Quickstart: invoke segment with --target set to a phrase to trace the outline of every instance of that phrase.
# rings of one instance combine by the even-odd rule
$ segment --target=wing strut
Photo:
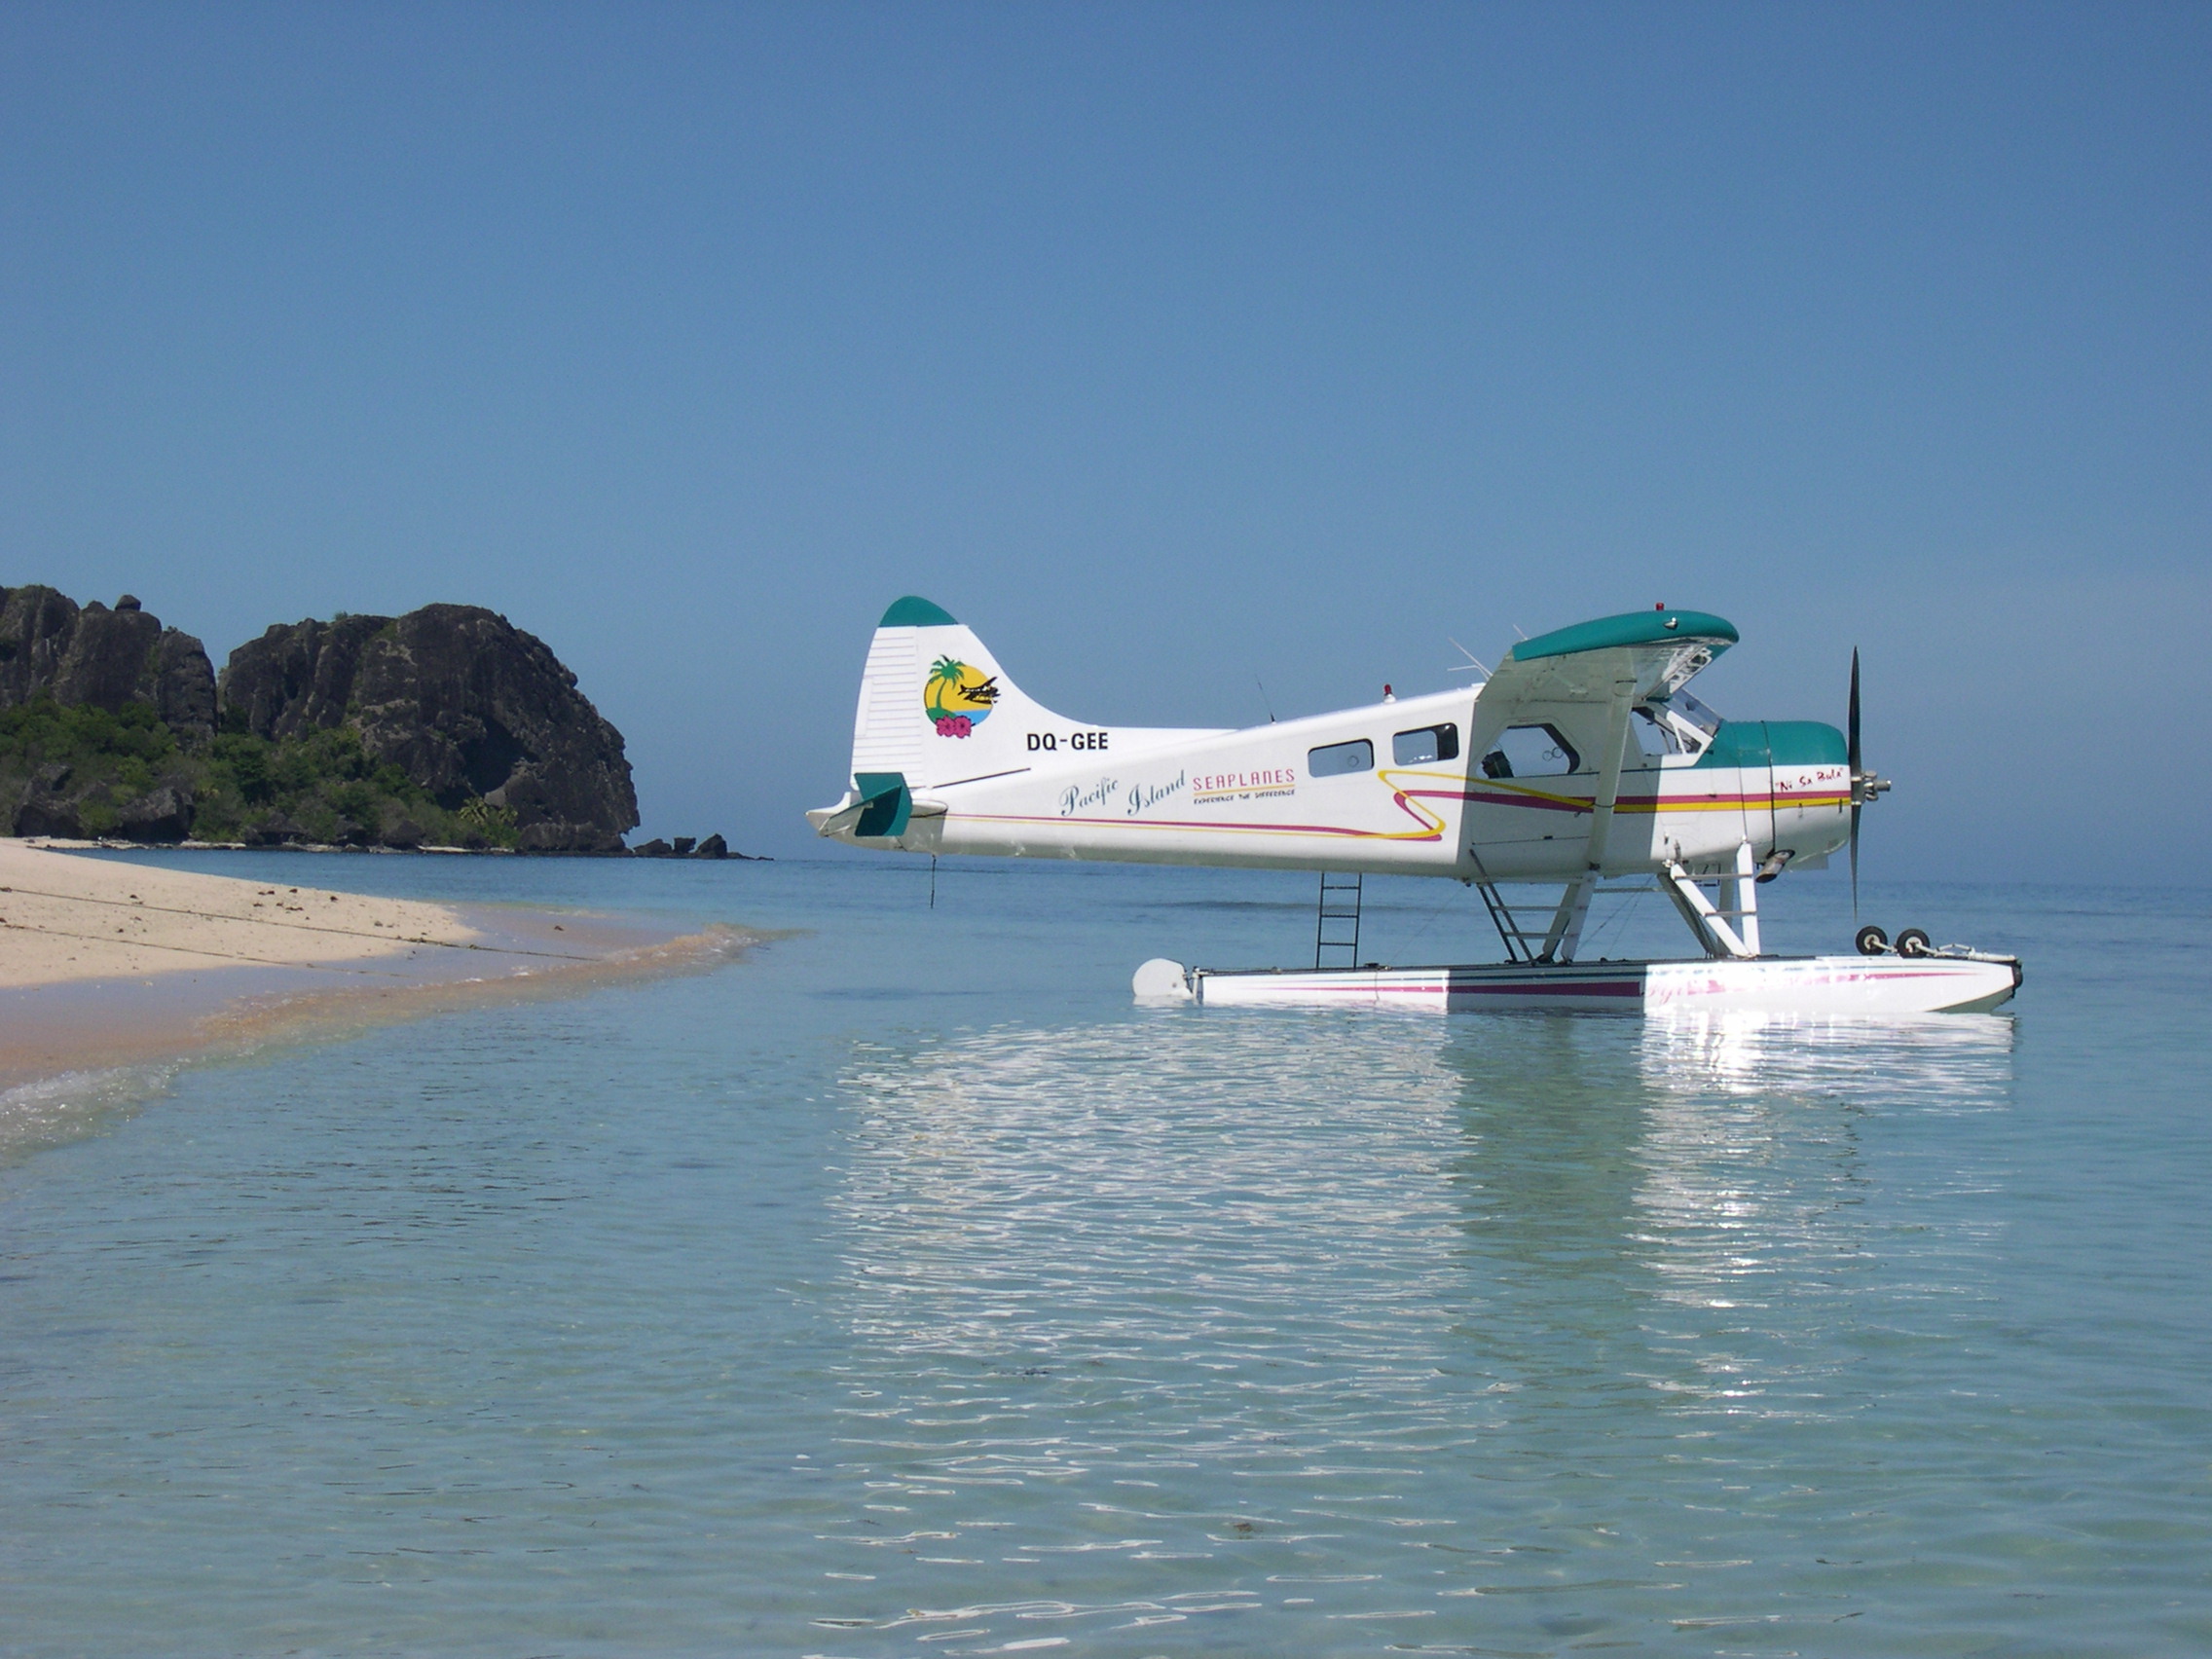
[[[1703,879],[1719,881],[1720,901],[1718,906],[1706,897],[1696,878],[1678,862],[1671,860],[1666,863],[1661,888],[1689,926],[1710,958],[1753,959],[1760,955],[1761,947],[1756,907],[1756,870],[1749,841],[1739,844],[1733,872]]]
[[[1636,678],[1632,674],[1614,680],[1607,720],[1604,759],[1593,804],[1585,871],[1567,887],[1539,956],[1542,961],[1573,961],[1591,900],[1602,874],[1615,810],[1637,687]]]

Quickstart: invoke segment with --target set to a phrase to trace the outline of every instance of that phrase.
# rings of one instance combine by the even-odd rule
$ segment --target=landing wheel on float
[[[1885,953],[1888,948],[1888,937],[1881,927],[1869,924],[1858,930],[1855,941],[1860,954],[1871,956]]]
[[[1896,944],[1897,953],[1906,957],[1919,957],[1932,954],[1932,942],[1928,934],[1917,928],[1908,928],[1899,933]]]

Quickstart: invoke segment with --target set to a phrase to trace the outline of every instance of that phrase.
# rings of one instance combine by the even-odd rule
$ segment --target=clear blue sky
[[[784,854],[817,847],[797,814],[838,793],[866,635],[888,600],[915,591],[977,626],[1024,688],[1076,719],[1228,724],[1316,709],[1446,682],[1454,636],[1488,660],[1525,631],[1664,601],[1731,616],[1745,641],[1699,687],[1731,716],[1840,719],[1850,647],[1865,650],[1870,760],[1901,781],[1869,827],[1873,874],[2202,878],[2212,837],[2204,672],[2212,610],[2212,8],[2194,6],[949,6],[34,5],[0,9],[0,584],[47,580],[83,599],[130,591],[222,655],[271,622],[448,600],[492,606],[549,642],[629,740],[648,832],[705,832]]]

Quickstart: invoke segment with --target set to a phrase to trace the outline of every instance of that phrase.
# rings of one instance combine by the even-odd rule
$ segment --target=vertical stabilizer
[[[930,601],[906,596],[886,610],[870,644],[855,716],[850,787],[841,802],[806,814],[821,834],[845,839],[899,841],[912,817],[942,816],[946,802],[916,795],[1025,773],[1066,771],[1094,766],[1110,753],[1117,763],[1124,757],[1221,733],[1202,729],[1108,727],[1072,721],[1036,703],[1010,681],[976,634]]]
[[[1070,723],[1027,698],[1008,678],[976,634],[934,604],[909,596],[888,608],[871,642],[856,713],[851,770],[855,776],[900,774],[911,789],[923,789],[1023,767],[1034,757],[1027,751],[1028,733]]]

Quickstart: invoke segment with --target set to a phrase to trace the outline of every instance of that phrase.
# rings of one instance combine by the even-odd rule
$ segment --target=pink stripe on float
[[[1575,982],[1556,985],[1534,984],[1452,984],[1448,988],[1451,995],[1558,995],[1632,997],[1642,996],[1644,987],[1640,979],[1636,981]]]

